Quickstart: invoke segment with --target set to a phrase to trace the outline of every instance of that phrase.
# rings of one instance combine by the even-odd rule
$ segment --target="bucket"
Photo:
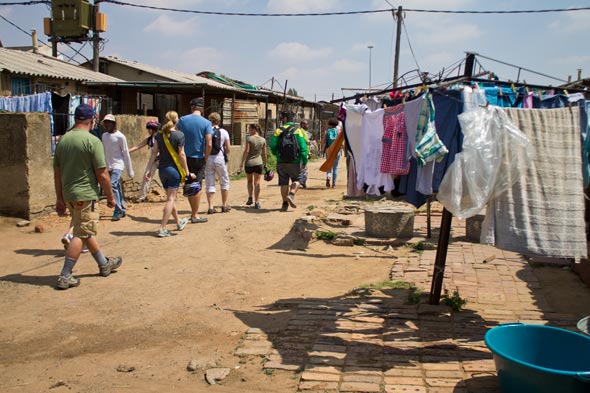
[[[485,343],[492,352],[502,393],[590,393],[590,337],[563,329],[548,326],[530,325],[516,323],[497,326],[489,330],[485,335]]]

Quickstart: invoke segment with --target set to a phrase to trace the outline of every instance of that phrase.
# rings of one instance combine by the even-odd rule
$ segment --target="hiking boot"
[[[330,188],[330,179],[327,178],[326,181],[326,187],[329,188]]]
[[[289,207],[289,203],[286,201],[284,201],[282,205],[281,211],[285,212],[286,211],[287,211]]]
[[[59,276],[57,283],[57,288],[63,290],[67,289],[71,287],[75,287],[79,286],[80,282],[80,280],[76,278],[71,275],[67,276]]]
[[[293,208],[295,208],[297,207],[295,203],[295,195],[293,193],[289,193],[287,197],[287,201],[289,205]]]
[[[159,229],[156,234],[156,236],[161,238],[166,237],[167,237],[171,236],[171,232],[166,229]]]
[[[188,223],[189,222],[188,218],[184,218],[180,220],[180,221],[177,225],[177,230],[180,231],[184,230],[184,229]]]
[[[107,261],[107,265],[103,266],[99,266],[100,274],[100,276],[106,277],[110,275],[111,273],[112,272],[116,270],[121,266],[122,262],[122,258],[120,257],[106,257]]]
[[[253,204],[253,201],[251,197],[249,197],[246,203],[247,206],[249,206]]]
[[[260,209],[261,207],[259,202],[257,202],[254,204],[254,208],[256,209]]]
[[[73,238],[73,235],[67,233],[62,237],[61,241],[63,245],[65,250],[67,250],[70,243]]]

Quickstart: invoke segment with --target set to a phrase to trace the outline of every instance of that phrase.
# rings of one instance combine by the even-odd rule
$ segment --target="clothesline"
[[[363,93],[358,93],[354,95],[333,100],[329,103],[339,103],[363,97],[378,96],[397,91],[407,92],[420,87],[428,87],[429,89],[433,89],[443,87],[457,83],[465,82],[474,83],[486,83],[493,84],[505,87],[510,87],[527,88],[539,90],[554,90],[562,92],[581,93],[589,93],[588,89],[579,89],[555,86],[549,86],[533,84],[522,82],[503,81],[491,79],[483,79],[482,76],[488,75],[491,73],[486,71],[486,72],[475,75],[473,77],[463,76],[459,76],[443,79],[437,82],[425,83],[424,82],[397,88],[390,88],[378,91]]]

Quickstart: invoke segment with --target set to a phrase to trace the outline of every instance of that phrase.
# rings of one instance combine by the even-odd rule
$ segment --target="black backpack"
[[[212,136],[212,146],[211,150],[210,155],[216,155],[220,152],[222,147],[221,139],[221,132],[219,127],[214,127],[213,130],[214,132]]]
[[[300,149],[299,144],[297,138],[295,134],[296,128],[295,126],[290,126],[287,128],[285,128],[279,136],[278,147],[278,153],[279,159],[283,162],[292,162],[298,160],[300,156]]]

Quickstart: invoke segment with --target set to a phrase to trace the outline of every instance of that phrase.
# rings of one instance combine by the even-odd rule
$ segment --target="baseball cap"
[[[204,107],[204,99],[201,97],[195,97],[197,98],[193,98],[190,102],[190,106],[199,107]]]
[[[95,114],[94,108],[89,105],[85,104],[80,104],[82,105],[77,106],[75,110],[74,118],[77,120],[86,120],[93,119]]]
[[[108,114],[103,118],[102,122],[104,123],[106,121],[111,121],[116,123],[116,119],[113,114]]]

